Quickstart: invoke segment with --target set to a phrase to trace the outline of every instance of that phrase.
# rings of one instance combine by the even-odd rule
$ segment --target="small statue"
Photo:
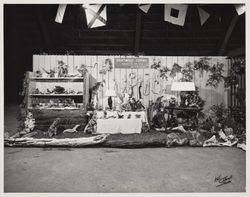
[[[67,77],[68,75],[68,65],[64,64],[64,62],[62,61],[58,61],[58,77]]]
[[[87,71],[88,73],[87,66],[84,64],[82,64],[79,69],[76,67],[77,71],[81,74],[81,77],[85,78]]]
[[[48,71],[43,68],[43,69],[48,75],[48,76],[52,78],[55,77],[55,69],[50,69],[50,71]]]
[[[38,69],[35,73],[35,77],[39,78],[42,77],[42,72],[39,70]]]

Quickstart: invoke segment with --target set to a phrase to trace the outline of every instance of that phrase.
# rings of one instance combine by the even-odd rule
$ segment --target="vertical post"
[[[135,40],[134,51],[135,55],[137,55],[139,51],[140,46],[140,42],[141,28],[141,12],[142,11],[138,10],[136,16],[136,20],[135,35]]]

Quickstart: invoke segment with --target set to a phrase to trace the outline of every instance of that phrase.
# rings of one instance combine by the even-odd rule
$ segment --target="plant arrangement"
[[[228,88],[232,86],[237,86],[239,83],[239,79],[238,75],[242,75],[245,74],[245,59],[243,58],[239,58],[235,60],[233,60],[233,63],[229,71],[229,75],[226,77],[224,77],[224,84],[225,88]]]
[[[168,72],[171,70],[166,66],[164,67],[159,70],[160,72],[160,77],[166,80],[167,82],[168,78]]]
[[[182,91],[180,94],[181,99],[180,106],[183,107],[194,107],[198,108],[203,109],[205,102],[201,97],[200,97],[198,92],[199,92],[198,88],[196,86],[196,91]]]
[[[217,64],[214,64],[211,68],[210,66],[209,71],[212,73],[209,76],[209,78],[206,83],[206,86],[211,86],[215,88],[217,88],[219,84],[219,83],[223,81],[224,77],[222,74],[224,71],[223,66],[224,68],[224,64],[222,63],[217,62]]]
[[[206,57],[202,57],[198,60],[200,61],[194,61],[194,70],[199,70],[201,75],[203,75],[204,71],[208,72],[210,67],[209,62],[211,59],[211,58]]]
[[[177,74],[177,73],[181,73],[181,69],[183,68],[179,65],[180,64],[174,63],[170,73],[170,75],[173,79]]]
[[[193,80],[194,70],[191,62],[187,62],[185,65],[185,66],[182,70],[182,76],[181,81],[185,82],[189,82]]]
[[[153,62],[152,66],[151,64],[151,69],[156,69],[161,68],[161,60],[156,61],[154,57]]]

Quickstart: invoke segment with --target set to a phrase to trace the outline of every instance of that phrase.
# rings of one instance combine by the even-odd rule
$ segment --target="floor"
[[[112,192],[217,192],[244,192],[246,183],[246,156],[245,151],[235,148],[224,148],[226,147],[208,148],[177,147],[175,148],[156,148],[134,149],[93,148],[4,148],[4,192]],[[5,112],[5,131],[13,133],[18,124],[15,117],[16,111],[16,107],[12,106],[7,106]],[[227,176],[232,178],[230,183],[219,186],[219,182],[214,180],[219,177],[222,178]]]

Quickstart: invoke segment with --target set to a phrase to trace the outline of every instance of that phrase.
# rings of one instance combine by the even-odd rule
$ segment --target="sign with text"
[[[125,68],[136,69],[140,69],[149,68],[149,59],[147,58],[138,58],[134,57],[136,58],[115,58],[114,60],[114,64],[115,68]]]

